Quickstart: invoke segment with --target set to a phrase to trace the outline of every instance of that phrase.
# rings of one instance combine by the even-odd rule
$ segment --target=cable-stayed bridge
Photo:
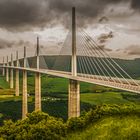
[[[133,79],[115,60],[108,55],[102,46],[98,45],[95,40],[91,37],[82,29],[76,27],[75,8],[73,8],[72,13],[72,30],[68,34],[58,55],[51,57],[46,57],[45,55],[41,55],[42,50],[39,46],[39,38],[37,38],[37,45],[35,55],[31,57],[27,57],[26,52],[26,47],[24,47],[24,58],[19,59],[17,51],[16,56],[16,60],[13,60],[13,56],[11,53],[11,60],[9,61],[7,56],[7,62],[3,62],[3,75],[6,76],[6,80],[10,83],[10,88],[14,88],[14,81],[13,73],[15,70],[15,88],[16,96],[19,96],[19,71],[23,71],[23,93],[22,98],[23,96],[22,103],[22,118],[25,118],[28,112],[27,97],[27,71],[34,72],[35,74],[35,110],[41,110],[41,73],[65,78],[70,79],[68,93],[69,91],[68,104],[68,117],[78,117],[80,114],[80,87],[79,82],[81,81],[100,85],[136,93],[140,93],[140,81]]]

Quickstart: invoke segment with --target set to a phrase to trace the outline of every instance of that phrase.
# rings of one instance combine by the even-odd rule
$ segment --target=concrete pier
[[[23,70],[23,89],[22,102],[22,119],[25,119],[28,112],[27,98],[27,71]]]
[[[37,72],[36,74],[35,72],[35,111],[41,111],[41,74]],[[37,54],[36,58],[37,64],[37,68],[39,71],[39,37],[37,37]]]
[[[6,68],[6,81],[9,82],[9,68]],[[7,62],[6,66],[9,66],[8,57],[7,55]]]
[[[28,112],[28,107],[27,94],[27,71],[25,70],[23,70],[23,89],[22,102],[22,119],[25,119]],[[26,67],[26,47],[24,47],[24,67]]]
[[[68,117],[70,118],[75,117],[79,117],[80,115],[80,88],[79,81],[74,80],[70,80],[69,83],[69,92],[68,107],[69,105],[68,112]]]
[[[77,117],[81,116],[80,115],[80,86],[79,81],[73,80],[70,79],[69,82],[69,89],[68,93],[69,91],[68,100],[68,118]],[[71,58],[72,64],[71,68],[72,76],[77,76],[77,64],[76,49],[76,22],[75,13],[75,9],[73,6],[72,11],[72,60]]]
[[[19,70],[17,68],[15,71],[16,74],[14,75],[16,76],[15,79],[15,95],[18,96],[19,96]],[[18,50],[16,53],[16,65],[18,68],[19,64],[18,55]]]
[[[35,111],[41,111],[41,77],[40,79],[41,75],[40,73],[35,73]]]

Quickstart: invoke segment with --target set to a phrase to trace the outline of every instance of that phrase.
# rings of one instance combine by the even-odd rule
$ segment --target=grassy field
[[[118,117],[110,117],[104,118],[100,120],[94,124],[92,124],[86,129],[81,132],[81,131],[68,136],[66,139],[67,140],[139,140],[140,136],[140,118],[137,116],[130,116],[120,117],[116,116]]]
[[[91,104],[92,105],[110,104],[135,104],[140,105],[140,95],[136,94],[133,94],[125,92],[105,92],[103,93],[98,93],[92,94],[94,93],[89,93],[81,94],[81,101],[87,103]]]

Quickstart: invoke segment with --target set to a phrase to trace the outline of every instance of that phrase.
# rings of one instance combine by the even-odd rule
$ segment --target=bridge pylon
[[[22,119],[26,118],[27,112],[28,114],[28,107],[27,94],[27,71],[25,70],[23,70],[23,89],[22,102]],[[26,57],[26,47],[24,47],[24,68],[26,68],[26,62],[27,64],[26,60],[27,62]]]
[[[14,88],[13,75],[13,69],[14,68],[10,68],[10,88],[13,89]],[[11,67],[13,66],[13,54],[11,54]]]
[[[77,117],[81,116],[80,115],[80,86],[79,81],[74,80],[70,79],[69,82],[69,89],[68,93],[69,91],[68,100],[68,118]],[[75,7],[73,7],[72,10],[72,53],[71,64],[71,68],[72,76],[75,76],[73,77],[77,76],[77,64],[76,49],[76,22]]]
[[[9,68],[6,68],[6,81],[9,82]],[[9,66],[9,62],[8,57],[7,55],[7,62],[6,66]]]
[[[15,77],[16,75],[15,80],[15,95],[18,96],[19,96],[19,69],[16,69],[15,72]],[[16,53],[16,67],[19,67],[18,52],[18,50]]]
[[[41,74],[38,72],[36,72],[35,75],[35,111],[41,111]],[[37,64],[37,70],[39,70],[39,37],[37,37],[37,54],[36,58]]]

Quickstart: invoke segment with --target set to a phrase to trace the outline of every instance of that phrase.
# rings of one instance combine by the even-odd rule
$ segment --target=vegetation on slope
[[[101,119],[95,123],[94,124],[90,124],[87,128],[82,131],[70,134],[71,135],[68,135],[66,139],[69,140],[139,140],[140,138],[140,117],[133,115],[135,116],[132,115],[128,116],[116,116],[106,117]]]
[[[92,128],[93,132],[94,133],[89,132],[89,133],[92,139],[94,137],[92,136],[101,137],[98,135],[99,136],[95,135],[98,134],[100,129],[102,130],[107,128],[107,129],[104,133],[104,137],[102,133],[102,135],[103,139],[108,133],[118,130],[120,131],[112,133],[112,135],[108,135],[109,140],[110,139],[114,136],[114,138],[121,138],[119,139],[126,138],[130,139],[132,138],[139,139],[140,137],[140,109],[134,106],[130,105],[125,105],[121,106],[115,105],[104,105],[96,107],[96,109],[92,109],[78,118],[73,118],[64,123],[62,119],[60,119],[52,117],[47,114],[39,112],[34,112],[28,115],[28,118],[24,120],[20,120],[14,123],[15,122],[9,121],[5,121],[5,124],[1,127],[0,128],[0,133],[1,139],[19,139],[28,140],[26,139],[35,140],[41,139],[44,140],[49,140],[70,139],[72,140],[78,136],[79,132],[83,131],[83,132],[88,130],[89,125],[93,124],[93,128],[97,128],[94,131]],[[123,120],[122,118],[129,118],[131,119],[128,122],[130,121],[131,128],[127,128],[132,130],[130,134],[128,132],[122,135],[118,136],[118,132],[122,133],[126,131],[125,127],[129,125],[124,122],[120,125],[119,125]],[[117,118],[121,117],[121,121]],[[108,124],[108,121],[112,122],[110,123],[112,124]],[[113,123],[116,123],[118,120],[118,125]],[[107,124],[106,128],[104,125],[107,123]],[[132,116],[134,116],[130,118],[130,114]],[[98,128],[97,125],[101,125]],[[89,137],[85,136],[83,137],[87,138]],[[113,130],[108,130],[110,128]],[[80,134],[83,135],[83,133]],[[109,117],[108,119],[106,118]],[[131,124],[134,123],[133,125]],[[84,129],[87,128],[86,130]]]

